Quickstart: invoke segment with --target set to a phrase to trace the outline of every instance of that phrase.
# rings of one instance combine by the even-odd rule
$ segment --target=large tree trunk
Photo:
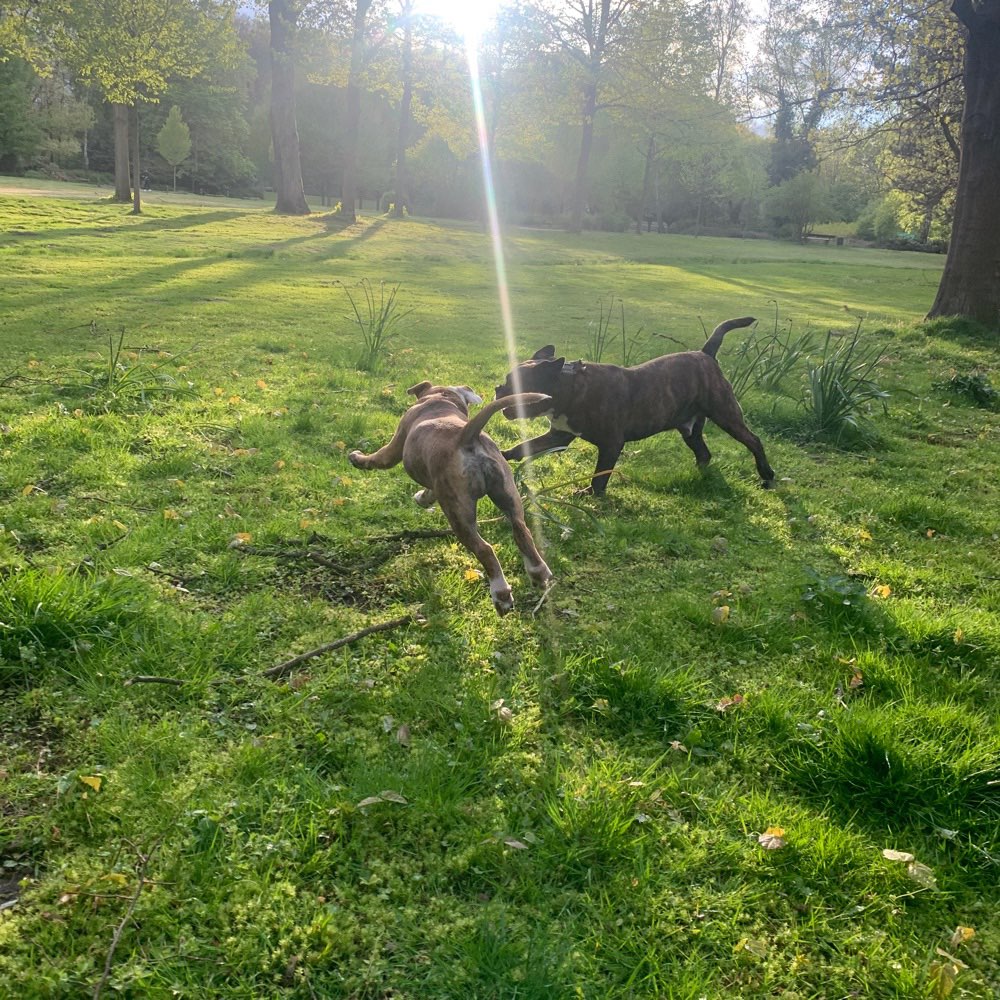
[[[357,0],[356,4],[352,39],[350,68],[346,94],[346,123],[341,196],[341,217],[350,224],[356,221],[357,172],[357,156],[360,127],[360,114],[361,98],[360,79],[363,67],[366,24],[367,16],[372,0]]]
[[[299,139],[297,129],[295,91],[295,68],[293,46],[293,36],[295,17],[288,0],[269,0],[271,85],[270,121],[274,161],[274,180],[276,195],[275,213],[297,215],[309,214],[310,210],[305,198],[301,169]]]
[[[966,316],[995,328],[1000,324],[1000,55],[1000,0],[953,0],[952,10],[968,29],[964,71],[965,100],[961,137],[961,157],[951,239],[943,276],[929,317],[956,315]]]
[[[411,0],[403,3],[402,16],[405,20],[402,60],[402,91],[397,143],[394,216],[401,217],[408,208],[409,182],[406,159],[406,152],[409,139],[410,113],[412,98],[413,70],[412,47],[412,14],[413,4]]]
[[[118,202],[127,203],[132,201],[132,194],[129,176],[129,109],[126,104],[113,103],[115,182],[115,189],[114,200]]]
[[[140,156],[139,119],[139,104],[137,99],[132,108],[132,124],[130,140],[132,165],[133,205],[132,214],[136,215],[141,214],[141,179]]]
[[[596,81],[589,81],[585,89],[582,122],[582,137],[575,178],[570,228],[573,233],[582,232],[582,222],[587,200],[587,175],[592,145],[597,98],[597,88]]]

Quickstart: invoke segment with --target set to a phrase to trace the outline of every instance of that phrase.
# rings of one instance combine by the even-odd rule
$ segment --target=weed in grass
[[[364,299],[364,313],[348,288],[344,286],[345,293],[349,299],[362,340],[363,349],[357,363],[360,370],[375,373],[386,363],[390,344],[398,334],[397,326],[413,309],[400,310],[397,300],[400,284],[393,285],[387,291],[385,282],[380,280],[377,293],[368,279],[364,278],[359,283]]]
[[[65,384],[63,388],[87,391],[92,406],[103,413],[127,412],[138,407],[149,407],[154,401],[179,396],[195,396],[189,385],[183,385],[171,374],[162,370],[162,365],[146,363],[141,360],[141,352],[126,351],[124,344],[125,328],[120,331],[116,344],[113,335],[108,335],[108,353],[99,367],[78,370],[74,373],[82,377],[82,382]],[[92,332],[96,333],[96,323],[92,323]]]
[[[803,404],[815,433],[840,440],[847,430],[859,432],[864,436],[871,437],[871,427],[865,413],[872,402],[878,402],[886,413],[889,394],[877,382],[878,369],[883,357],[882,345],[862,346],[859,325],[849,339],[836,339],[832,331],[827,334],[820,361],[807,365],[807,388]]]
[[[609,329],[615,310],[615,296],[611,295],[606,314],[603,298],[599,300],[599,316],[597,322],[589,323],[588,359],[600,363],[614,336]],[[643,329],[640,325],[630,336],[627,330],[625,316],[624,300],[619,299],[621,365],[627,367],[637,364],[651,338],[650,334],[643,337]]]
[[[953,373],[949,379],[932,383],[933,387],[953,397],[983,409],[996,410],[1000,407],[1000,391],[994,388],[987,372],[978,371],[969,373]]]

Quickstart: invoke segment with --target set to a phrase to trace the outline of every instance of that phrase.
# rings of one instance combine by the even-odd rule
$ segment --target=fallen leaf
[[[411,742],[410,733],[410,729],[408,725],[404,724],[397,729],[396,736],[396,740],[398,744],[404,747],[409,747]]]
[[[25,497],[29,496],[36,488],[35,484],[28,484],[21,490],[21,495]]]
[[[729,544],[727,539],[722,536],[715,536],[711,542],[711,547],[714,552],[719,553],[725,553],[728,549]]]
[[[370,796],[358,802],[358,808],[365,808],[365,807],[377,804],[383,801],[381,796]]]
[[[955,631],[953,639],[956,645],[961,645],[964,639],[964,634],[963,630],[959,626]]]
[[[180,518],[180,516],[177,511],[171,508],[163,510],[163,518],[169,520],[176,520]]]
[[[926,538],[930,538],[934,537],[937,533],[935,529],[927,529],[926,534]]]
[[[471,568],[465,570],[464,575],[465,581],[469,582],[476,581],[482,577],[482,572]]]
[[[395,721],[392,716],[387,715],[382,718],[381,723],[384,732],[387,733],[392,730],[395,723]]]
[[[509,725],[513,719],[513,713],[511,709],[506,706],[502,706],[497,712],[498,719],[502,724]]]
[[[890,586],[885,585],[877,585],[873,591],[874,595],[881,598],[886,598],[891,595],[892,591]]]
[[[764,832],[758,836],[758,843],[766,850],[777,850],[786,846],[786,842],[783,836],[785,832],[783,827],[768,827]]]
[[[914,855],[908,852],[898,851],[891,849],[883,849],[882,856],[888,860],[898,862],[912,862],[914,859]]]
[[[849,683],[849,689],[856,690],[862,687],[864,682],[862,672],[857,668],[855,668]]]
[[[528,850],[528,845],[517,839],[511,837],[509,838],[504,838],[503,843],[507,846],[517,850]]]
[[[971,940],[975,937],[976,933],[975,929],[968,926],[958,925],[950,938],[950,947],[955,948]]]
[[[401,804],[408,804],[407,799],[399,793],[391,790],[385,790],[380,793],[380,797],[385,801]]]
[[[677,740],[672,740],[669,745],[671,750],[684,753],[688,752],[688,748],[684,744]]]
[[[933,889],[937,887],[937,880],[931,868],[923,863],[916,861],[911,861],[907,866],[907,873],[911,880],[924,888]]]
[[[863,528],[859,530],[858,536],[861,541],[872,541],[872,535],[865,529]]]
[[[724,697],[715,705],[715,709],[720,712],[725,712],[730,708],[741,704],[744,700],[744,695],[737,693],[730,697]]]
[[[730,618],[730,607],[727,605],[723,605],[713,608],[711,615],[712,620],[714,624],[719,625],[724,623]]]
[[[99,776],[88,776],[80,775],[79,780],[84,784],[96,791],[100,791],[103,781],[103,779]]]
[[[929,978],[932,989],[932,996],[937,1000],[944,1000],[952,994],[959,974],[961,970],[957,962],[935,962],[930,965]]]
[[[256,381],[256,385],[259,389],[263,390],[267,388],[267,383],[263,379],[259,379]]]
[[[220,387],[214,387],[213,392],[217,397],[221,397],[224,393],[224,389]]]

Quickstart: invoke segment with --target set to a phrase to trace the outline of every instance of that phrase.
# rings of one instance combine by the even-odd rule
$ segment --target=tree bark
[[[965,101],[961,134],[961,156],[951,239],[941,283],[928,317],[958,315],[968,317],[993,328],[1000,326],[1000,57],[1000,0],[982,0],[977,5],[970,0],[954,0],[952,10],[968,30],[964,68]]]
[[[410,117],[413,83],[412,34],[412,18],[413,4],[412,0],[407,0],[403,4],[401,13],[404,20],[404,37],[402,57],[402,91],[397,142],[394,217],[402,217],[408,208],[409,182],[406,159],[406,152],[409,139]]]
[[[655,137],[650,136],[648,142],[644,170],[643,187],[636,224],[636,233],[641,234],[652,186],[652,175],[654,167],[655,149]]]
[[[346,95],[346,123],[341,195],[341,217],[350,224],[356,221],[357,169],[357,156],[360,127],[360,115],[361,95],[360,80],[364,59],[364,47],[367,16],[372,0],[356,0],[351,49],[351,60]]]
[[[133,204],[132,215],[141,214],[141,179],[140,156],[139,121],[139,103],[137,99],[132,106],[132,125],[130,139],[132,167]]]
[[[592,144],[597,100],[597,88],[596,79],[588,82],[585,90],[582,120],[582,134],[580,151],[576,171],[574,186],[570,230],[579,234],[582,230],[582,222],[587,200],[587,175]]]
[[[114,201],[126,203],[133,201],[129,175],[129,110],[127,105],[115,103],[113,107],[114,139],[115,185]]]
[[[275,213],[291,215],[303,215],[311,213],[304,194],[296,113],[293,37],[296,15],[289,0],[269,0],[271,85],[270,123],[274,161],[274,181],[276,196]]]

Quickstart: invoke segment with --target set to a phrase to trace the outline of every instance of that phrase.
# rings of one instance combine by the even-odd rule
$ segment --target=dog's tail
[[[743,317],[728,320],[718,325],[709,339],[702,348],[703,353],[715,358],[724,337],[730,330],[749,326],[757,321],[755,317]]]
[[[483,430],[488,422],[495,413],[510,408],[519,408],[531,404],[544,402],[551,399],[547,394],[528,392],[503,397],[486,403],[468,422],[463,429],[458,442],[459,447],[463,447],[471,443]]]

